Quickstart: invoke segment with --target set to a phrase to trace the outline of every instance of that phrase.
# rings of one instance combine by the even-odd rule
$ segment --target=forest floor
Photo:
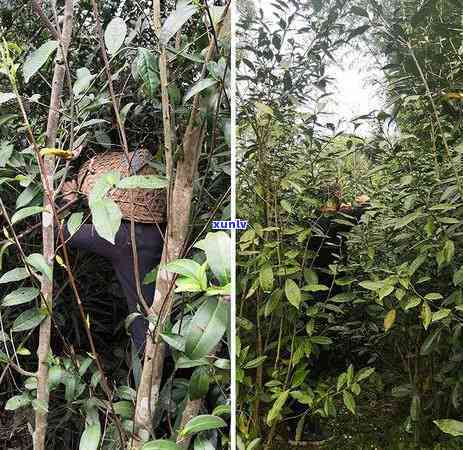
[[[336,418],[330,419],[322,424],[322,429],[330,438],[323,443],[309,443],[291,446],[288,442],[295,437],[291,436],[277,440],[272,450],[306,449],[317,448],[323,450],[452,450],[463,449],[463,438],[452,438],[448,440],[440,434],[443,439],[439,442],[429,443],[425,445],[415,445],[413,434],[405,431],[404,423],[408,413],[401,403],[395,399],[379,400],[364,394],[357,405],[357,412],[355,416],[345,410],[340,406],[340,411]]]

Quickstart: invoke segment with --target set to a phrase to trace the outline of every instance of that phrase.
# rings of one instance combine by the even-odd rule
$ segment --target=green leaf
[[[197,280],[201,269],[201,265],[195,261],[188,259],[178,259],[166,264],[165,269],[170,272],[176,273],[184,276],[193,278]]]
[[[9,410],[11,411],[27,406],[31,404],[31,399],[28,395],[24,394],[21,395],[12,397],[7,401],[7,402],[5,406],[5,410]]]
[[[211,415],[200,415],[191,419],[184,427],[180,432],[180,436],[185,437],[199,432],[204,431],[226,427],[226,422],[219,417]]]
[[[421,309],[421,316],[424,328],[427,330],[432,320],[432,312],[430,307],[427,303],[423,303]]]
[[[361,368],[363,369],[359,370],[355,377],[355,379],[358,383],[359,382],[369,377],[375,372],[375,368]]]
[[[114,412],[122,417],[122,418],[127,419],[132,418],[134,414],[134,406],[132,402],[128,401],[121,401],[113,403]]]
[[[93,220],[93,224],[99,236],[115,245],[115,238],[121,224],[122,218],[122,214],[117,204],[112,200],[108,198],[104,198],[93,202],[90,205]]]
[[[41,309],[37,308],[33,308],[25,311],[17,317],[12,326],[11,331],[16,332],[26,331],[34,328],[38,326],[47,316],[47,312]]]
[[[37,297],[40,293],[39,289],[32,287],[29,288],[25,287],[24,288],[20,288],[12,292],[5,296],[2,302],[2,307],[17,305],[27,303],[31,301]]]
[[[222,404],[223,405],[219,405],[214,408],[213,413],[214,416],[230,416],[231,414],[231,407],[230,405]]]
[[[47,263],[43,255],[38,253],[36,253],[29,255],[26,259],[26,261],[33,267],[50,280],[52,280],[53,275],[52,268]]]
[[[190,99],[201,92],[202,91],[217,84],[216,80],[210,78],[206,78],[201,80],[191,87],[187,92],[184,98],[183,102],[185,103]]]
[[[122,189],[133,189],[137,188],[146,189],[161,189],[165,188],[169,185],[169,181],[166,178],[154,175],[135,175],[123,178],[122,178],[120,182],[118,183],[117,188]]]
[[[280,416],[280,413],[284,406],[288,398],[290,392],[291,391],[288,390],[281,392],[268,413],[266,421],[269,426],[273,423],[272,422]]]
[[[93,186],[91,191],[89,195],[89,203],[90,207],[95,202],[103,199],[110,189],[117,185],[120,180],[120,173],[117,171],[108,171],[101,175],[97,180]]]
[[[185,350],[185,338],[182,336],[177,334],[167,333],[161,333],[160,335],[165,342],[171,347],[179,351],[184,352]]]
[[[204,239],[196,243],[195,247],[203,250],[206,254],[208,264],[215,276],[220,282],[223,285],[228,284],[231,280],[230,272],[231,270],[231,249],[232,243],[228,234],[222,231],[220,232],[208,233]]]
[[[251,369],[256,368],[262,365],[264,361],[269,357],[267,356],[262,356],[246,363],[243,368],[246,369]]]
[[[204,367],[197,367],[194,371],[190,379],[189,386],[189,396],[190,400],[196,400],[204,397],[208,394],[210,384],[208,368]]]
[[[266,264],[260,271],[259,278],[261,287],[264,292],[271,292],[273,289],[274,279],[272,266],[270,264]]]
[[[325,291],[329,291],[329,287],[319,284],[310,284],[301,288],[302,291],[315,292]]]
[[[404,307],[405,310],[408,310],[413,308],[417,306],[421,303],[421,299],[417,296],[412,296],[407,302]]]
[[[424,296],[425,299],[430,300],[438,300],[443,299],[443,298],[442,294],[438,293],[429,293]]]
[[[59,46],[58,41],[50,40],[45,43],[40,47],[29,55],[26,60],[23,66],[23,74],[25,82],[28,83],[29,81],[47,61],[49,58]]]
[[[159,38],[161,44],[165,46],[168,42],[181,28],[195,13],[197,11],[197,7],[191,4],[191,1],[186,1],[178,4],[177,8],[171,13],[165,21],[162,27]]]
[[[438,329],[430,333],[426,338],[422,345],[420,350],[420,354],[424,356],[428,355],[435,349],[435,345],[438,343],[441,332],[441,331],[442,330]]]
[[[343,401],[345,405],[348,409],[354,416],[356,413],[356,404],[354,398],[351,393],[345,390],[344,392],[343,390]]]
[[[287,279],[285,283],[285,293],[288,300],[291,304],[297,308],[299,308],[301,301],[302,301],[301,294],[300,290],[297,284],[291,279]]]
[[[12,224],[15,224],[26,218],[44,211],[43,207],[36,206],[33,206],[29,207],[23,208],[13,214],[12,219],[11,217]]]
[[[188,358],[192,360],[196,360],[208,355],[211,350],[218,344],[226,330],[228,319],[228,304],[219,299],[212,298],[208,298],[198,310],[195,314],[191,322],[189,331],[186,337],[185,353]]]
[[[76,70],[77,79],[73,86],[73,93],[75,97],[79,96],[79,95],[87,90],[90,86],[91,81],[96,77],[91,74],[90,70],[84,67],[85,68],[80,68]],[[87,122],[81,126],[80,129],[86,126],[91,125]]]
[[[135,61],[135,67],[136,77],[140,79],[143,84],[143,88],[146,92],[149,97],[154,97],[158,88],[160,84],[160,81],[158,73],[158,67],[157,58],[148,50],[143,48],[139,48],[137,57]]]
[[[106,28],[104,35],[105,40],[105,44],[107,48],[109,54],[113,55],[121,48],[124,42],[125,38],[127,34],[127,26],[124,20],[120,17],[116,17],[110,21]]]
[[[333,343],[332,339],[322,336],[312,336],[310,339],[311,342],[320,345],[329,345]]]
[[[257,438],[252,441],[251,442],[246,448],[246,450],[257,450],[259,447],[262,441],[262,438]]]
[[[463,436],[463,422],[451,419],[442,419],[440,420],[435,420],[433,421],[439,428],[442,432],[449,434],[455,437],[462,436]]]
[[[94,422],[94,423],[87,425],[81,437],[79,445],[79,450],[97,450],[99,445],[101,434],[100,422]]]
[[[13,149],[14,149],[13,145],[6,141],[2,141],[1,143],[0,141],[0,167],[5,167],[6,165],[9,161],[13,153]],[[0,95],[0,100],[1,98],[1,93]],[[1,100],[0,103],[1,105]]]
[[[449,315],[451,312],[451,310],[446,308],[442,308],[432,314],[432,320],[430,321],[435,322],[444,319],[449,316]]]
[[[378,291],[384,287],[384,282],[380,281],[374,281],[368,280],[359,283],[360,286],[368,290],[377,291]]]
[[[70,235],[71,236],[72,236],[77,232],[80,227],[81,226],[84,214],[83,212],[76,212],[71,215],[68,220],[67,224],[67,228]]]
[[[7,272],[0,277],[0,284],[14,282],[23,280],[29,277],[29,274],[25,267],[20,267],[11,270]]]
[[[182,448],[178,446],[175,442],[166,440],[154,440],[156,441],[151,441],[144,444],[141,450],[182,450]]]
[[[422,214],[420,210],[416,211],[415,212],[403,217],[400,219],[396,221],[395,229],[399,229],[404,227],[412,222],[418,218],[422,216]]]

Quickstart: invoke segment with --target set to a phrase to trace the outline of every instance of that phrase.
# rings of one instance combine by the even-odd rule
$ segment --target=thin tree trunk
[[[135,435],[139,438],[132,443],[134,450],[140,449],[144,442],[151,434],[151,424],[155,406],[159,398],[164,362],[165,348],[160,336],[166,320],[170,314],[172,303],[171,293],[174,279],[174,275],[162,268],[164,263],[177,259],[183,255],[189,227],[194,182],[197,170],[198,162],[204,137],[203,127],[200,122],[199,111],[199,95],[193,97],[193,104],[188,126],[183,139],[183,159],[178,162],[174,185],[169,203],[175,206],[175,215],[169,207],[168,224],[162,259],[156,282],[156,291],[151,313],[152,317],[156,319],[157,327],[151,323],[146,345],[145,357],[140,385],[138,390],[135,411]],[[202,79],[207,75],[207,65],[215,51],[215,42],[211,40],[205,60],[202,73]],[[218,33],[228,12],[229,4],[227,4],[218,28]],[[159,63],[166,65],[166,60]],[[167,71],[166,66],[162,71]]]
[[[40,405],[36,410],[35,419],[34,450],[45,450],[45,446],[47,426],[47,413],[49,397],[48,382],[48,364],[47,360],[50,349],[52,304],[53,294],[53,280],[42,275],[41,285],[42,307],[48,309],[48,317],[40,324],[39,343],[37,351],[38,360],[37,383],[37,399]],[[60,45],[57,52],[54,71],[49,112],[46,135],[46,147],[55,147],[59,117],[59,111],[66,68],[65,63],[72,35],[73,15],[73,0],[66,0],[65,5],[63,26]],[[45,210],[42,215],[43,256],[49,266],[53,271],[54,245],[54,235],[52,205],[49,196],[45,194],[43,204]],[[44,157],[44,168],[43,181],[44,187],[48,186],[53,190],[53,177],[55,160],[53,156]]]

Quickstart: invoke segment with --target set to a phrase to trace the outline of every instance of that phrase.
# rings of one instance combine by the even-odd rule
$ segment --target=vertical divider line
[[[230,391],[231,397],[230,446],[232,450],[236,449],[236,409],[237,404],[236,393],[236,252],[237,234],[236,229],[232,229],[231,232],[231,276],[232,280],[231,289],[230,317],[231,341],[230,351],[231,369],[231,387]],[[231,220],[236,221],[236,164],[236,111],[236,85],[237,81],[236,72],[236,24],[237,16],[236,1],[233,0],[231,4],[231,61],[230,65],[231,71],[231,121],[230,125],[231,161]]]

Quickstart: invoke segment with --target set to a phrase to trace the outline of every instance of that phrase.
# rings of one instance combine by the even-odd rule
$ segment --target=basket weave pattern
[[[133,217],[134,221],[141,223],[162,223],[166,221],[166,189],[142,189],[140,188],[123,190],[114,188],[108,192],[107,196],[118,204],[124,219],[129,220]],[[121,178],[129,176],[129,165],[126,157],[123,152],[108,152],[95,157],[91,166],[89,160],[81,166],[78,173],[78,184],[82,192],[88,196],[97,180],[105,173],[111,171],[116,171],[120,173]],[[143,149],[134,152],[129,153],[132,169],[139,175],[155,175],[156,171],[146,163],[151,159],[150,151]]]

